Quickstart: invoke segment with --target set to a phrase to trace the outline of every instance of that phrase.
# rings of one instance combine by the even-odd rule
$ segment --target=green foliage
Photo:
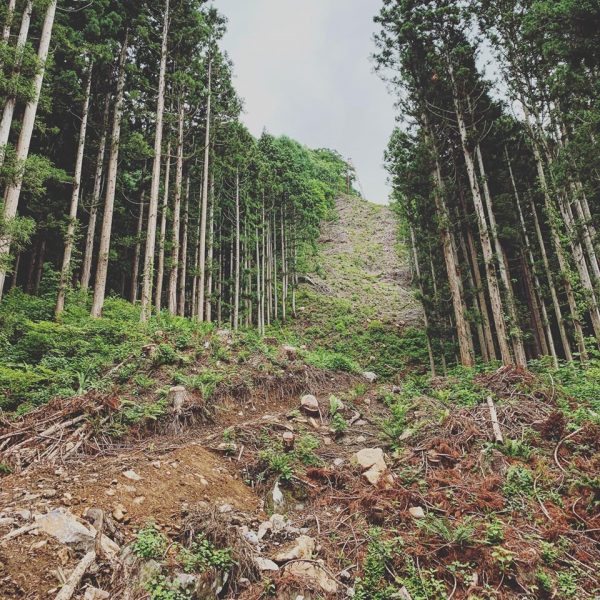
[[[149,523],[137,533],[136,538],[132,546],[134,552],[138,557],[146,559],[153,559],[157,560],[162,559],[166,551],[168,542],[166,536],[159,531],[154,523]]]
[[[180,587],[166,577],[164,576],[157,576],[148,583],[146,587],[150,595],[150,600],[190,600],[190,594],[180,589]]]
[[[319,439],[311,434],[306,434],[299,437],[295,443],[294,452],[294,457],[298,460],[305,466],[315,467],[323,464],[320,458],[314,452],[320,445]]]
[[[227,571],[234,565],[233,552],[231,548],[218,549],[211,541],[202,536],[197,536],[189,548],[180,548],[180,558],[186,573],[202,573],[210,568],[214,568],[220,571]]]
[[[503,526],[502,521],[495,517],[486,524],[485,532],[486,538],[486,542],[491,545],[501,544],[504,540],[504,530]]]
[[[261,461],[265,462],[269,471],[280,478],[283,481],[289,481],[292,479],[294,471],[293,466],[293,457],[291,454],[287,454],[276,448],[270,447],[259,452],[259,457]]]
[[[427,534],[439,537],[446,543],[450,545],[466,546],[472,543],[475,531],[471,518],[466,518],[461,522],[454,522],[446,518],[435,515],[429,512],[425,518],[418,521],[417,524],[420,529]]]
[[[323,349],[319,349],[308,353],[306,357],[306,362],[314,366],[325,370],[349,372],[350,373],[359,371],[359,366],[352,360],[345,355]]]
[[[503,487],[504,494],[509,498],[514,498],[522,496],[527,497],[533,495],[534,489],[533,490],[534,479],[531,470],[524,466],[520,465],[511,465],[506,474],[506,478]]]

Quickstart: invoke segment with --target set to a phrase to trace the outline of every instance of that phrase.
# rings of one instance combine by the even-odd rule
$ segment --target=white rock
[[[96,531],[94,527],[87,527],[78,521],[72,513],[65,509],[57,509],[35,519],[39,530],[57,539],[61,543],[79,549],[83,551],[87,551],[95,545]],[[101,543],[102,549],[109,558],[114,558],[119,552],[120,548],[116,543],[106,536],[102,534]]]
[[[132,481],[139,481],[143,478],[142,477],[132,470],[127,470],[122,473],[123,476],[128,479]]]
[[[369,383],[374,383],[377,379],[378,378],[377,374],[376,374],[372,372],[363,372],[362,375]]]
[[[304,559],[310,560],[315,550],[316,545],[314,539],[305,535],[301,535],[291,544],[290,544],[274,556],[274,561],[280,563],[281,563],[293,560]]]
[[[285,502],[284,496],[279,487],[279,482],[276,482],[272,491],[272,495],[274,507],[279,508],[284,506]]]
[[[301,409],[305,411],[306,413],[311,414],[320,414],[319,408],[319,404],[317,398],[313,395],[309,394],[302,396],[300,401]]]
[[[84,596],[84,600],[105,600],[111,597],[108,592],[92,587],[88,587]]]
[[[271,517],[269,521],[271,525],[274,532],[279,532],[286,528],[288,521],[284,516],[277,513],[274,513]]]
[[[274,562],[266,558],[262,557],[254,557],[254,561],[260,571],[279,571],[279,566]]]
[[[284,566],[284,573],[292,575],[299,578],[303,578],[315,583],[320,587],[322,591],[328,594],[335,594],[338,590],[338,586],[334,579],[330,577],[323,566],[318,563],[297,562]]]
[[[409,508],[409,512],[412,517],[416,519],[421,519],[425,517],[425,513],[422,507],[418,506],[414,506],[416,507],[411,507]]]
[[[384,453],[381,448],[368,448],[360,451],[355,454],[352,459],[354,463],[359,465],[362,469],[363,475],[371,484],[375,486],[379,484],[383,477],[387,472],[387,466]]]

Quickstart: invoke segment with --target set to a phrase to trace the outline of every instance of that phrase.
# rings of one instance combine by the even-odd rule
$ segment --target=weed
[[[293,458],[291,454],[286,454],[274,448],[270,447],[259,452],[259,458],[267,464],[267,469],[272,473],[277,476],[283,481],[290,481],[293,476]]]
[[[144,528],[139,531],[133,544],[133,551],[138,557],[146,559],[162,559],[167,547],[167,537],[159,531],[154,523],[148,523]]]
[[[543,592],[548,593],[552,592],[552,579],[547,573],[542,570],[538,570],[536,574],[536,580],[539,587]]]
[[[575,573],[572,571],[566,571],[558,574],[557,578],[558,582],[559,596],[561,598],[576,598],[578,592],[577,579]]]
[[[161,399],[153,403],[145,403],[141,402],[137,403],[127,399],[123,399],[121,403],[121,415],[125,424],[132,425],[146,421],[155,421],[166,415],[168,410],[166,400]]]
[[[551,566],[557,560],[561,553],[559,549],[553,543],[549,542],[542,541],[540,545],[540,554],[542,559],[547,565]]]
[[[186,573],[202,573],[210,568],[214,568],[220,571],[228,571],[234,564],[232,548],[219,549],[211,542],[203,536],[197,536],[189,549],[183,548],[180,551],[180,556],[184,569]]]
[[[526,461],[530,459],[533,451],[531,447],[521,440],[514,440],[509,438],[505,440],[503,444],[500,446],[500,450],[506,455],[511,457],[520,459]]]
[[[503,489],[504,493],[507,497],[512,498],[519,496],[531,496],[533,493],[533,488],[534,480],[532,472],[527,467],[519,465],[513,465],[509,467],[506,476],[506,480]]]
[[[307,466],[316,467],[322,465],[321,459],[313,452],[319,447],[320,443],[318,439],[314,436],[309,434],[305,434],[298,439],[295,444],[294,455],[303,465]]]
[[[466,518],[462,523],[452,523],[449,519],[437,516],[430,513],[425,518],[417,522],[417,524],[421,530],[430,535],[434,535],[440,537],[448,544],[463,546],[470,544],[473,540],[475,529],[470,518]]]
[[[184,591],[177,585],[164,576],[160,575],[154,578],[147,584],[146,588],[150,595],[150,600],[190,600],[190,594]]]
[[[407,588],[412,600],[445,600],[447,597],[446,587],[443,581],[439,580],[434,569],[418,569],[411,557],[406,557],[406,566],[407,576],[402,578],[403,585]]]
[[[514,560],[515,556],[513,552],[499,545],[495,550],[492,551],[491,555],[497,563],[499,568],[502,573],[507,573],[513,568],[514,564]]]
[[[153,356],[152,361],[154,366],[171,365],[176,364],[180,362],[180,358],[175,349],[171,346],[162,342],[158,346]]]
[[[504,540],[504,535],[503,522],[496,517],[493,517],[491,521],[486,525],[486,542],[491,545],[501,544]]]
[[[9,475],[13,472],[11,468],[5,463],[0,462],[0,475]]]

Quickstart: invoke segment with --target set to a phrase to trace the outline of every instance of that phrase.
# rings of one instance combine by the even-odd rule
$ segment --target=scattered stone
[[[233,442],[222,442],[217,446],[217,450],[224,453],[235,453],[237,450],[237,444]]]
[[[259,540],[258,536],[255,532],[250,530],[249,531],[247,527],[242,529],[242,534],[243,538],[251,544],[254,545],[258,545],[260,540]]]
[[[116,521],[121,522],[125,519],[125,515],[127,514],[127,510],[126,507],[119,503],[115,505],[112,514],[113,517]]]
[[[354,442],[358,444],[363,443],[367,441],[367,439],[366,437],[361,435],[362,436],[357,436],[354,441]]]
[[[17,509],[13,511],[13,513],[22,519],[28,521],[32,518],[32,513],[30,510],[26,509]]]
[[[411,507],[409,508],[409,512],[412,517],[416,519],[420,519],[425,518],[425,513],[422,507],[418,506],[414,506],[416,507]]]
[[[55,497],[58,493],[56,489],[46,489],[42,491],[42,497],[46,499],[50,499]]]
[[[207,479],[202,476],[199,479],[201,485],[205,486],[205,487],[209,485],[209,483]]]
[[[11,526],[16,524],[16,520],[13,518],[7,517],[4,517],[0,518],[0,526]]]
[[[48,541],[46,540],[41,540],[31,545],[30,549],[33,550],[37,550],[47,545]]]
[[[230,513],[234,510],[231,504],[225,503],[218,507],[218,509],[219,513],[223,514]]]
[[[364,404],[368,406],[370,406],[371,403],[371,399],[369,398],[365,398],[363,401]]]
[[[315,414],[318,415],[320,414],[319,405],[317,398],[313,395],[309,394],[302,396],[300,401],[301,409],[308,414],[313,415]]]
[[[141,481],[142,477],[132,470],[127,470],[122,473],[123,476],[128,479],[132,481]]]
[[[378,378],[377,374],[376,374],[372,372],[363,372],[362,375],[369,383],[374,383]]]
[[[293,432],[289,431],[285,431],[282,435],[283,447],[286,452],[289,452],[293,451],[295,442],[295,436]]]
[[[296,539],[296,540],[274,556],[274,561],[278,563],[284,563],[292,560],[305,559],[310,560],[315,550],[316,545],[314,539],[306,535],[302,535]]]
[[[259,556],[254,558],[254,562],[260,571],[279,571],[279,566],[273,561],[263,557]]]
[[[109,488],[105,490],[105,494],[109,496],[115,496],[116,494],[116,490],[112,488]]]
[[[338,590],[338,586],[336,582],[326,571],[324,567],[318,563],[299,562],[295,562],[284,567],[284,573],[300,578],[306,579],[319,586],[324,593],[331,594],[336,594]]]
[[[329,437],[324,437],[323,441],[326,446],[329,446],[333,444],[333,440]]]
[[[154,580],[161,574],[162,568],[161,564],[155,560],[151,559],[142,563],[139,569],[139,575],[138,577],[140,588],[145,588]]]
[[[403,433],[399,436],[398,440],[400,441],[404,441],[411,437],[413,433],[413,430],[411,429],[407,429],[403,431]]]
[[[140,505],[142,505],[145,501],[145,496],[139,496],[135,498],[134,497],[133,503],[139,506]]]
[[[336,458],[335,460],[334,458],[333,464],[335,467],[339,467],[341,466],[345,463],[344,459],[340,458]]]
[[[158,460],[151,463],[154,468],[159,469],[161,468],[161,462],[162,461]]]
[[[284,496],[279,487],[279,483],[277,480],[272,491],[273,504],[276,509],[284,506],[285,502]]]
[[[363,426],[367,425],[367,421],[364,420],[364,419],[360,419],[356,421],[355,422],[354,424],[358,426]]]
[[[352,459],[354,463],[358,464],[362,468],[363,475],[372,485],[377,486],[387,472],[387,467],[383,450],[380,448],[368,448],[360,451],[355,454]]]
[[[269,521],[271,525],[274,532],[279,532],[286,528],[287,524],[286,518],[282,515],[276,513],[271,516],[270,521]]]

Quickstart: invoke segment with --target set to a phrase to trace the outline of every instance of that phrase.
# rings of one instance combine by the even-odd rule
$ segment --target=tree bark
[[[186,189],[184,209],[182,234],[181,259],[181,266],[179,274],[179,289],[178,312],[178,316],[185,316],[186,300],[187,270],[188,258],[188,244],[189,210],[190,182],[189,173],[186,180]]]
[[[99,143],[94,181],[94,187],[92,197],[84,255],[82,271],[81,286],[82,290],[87,290],[90,283],[93,256],[95,235],[97,218],[101,195],[105,153],[108,134],[108,123],[110,108],[110,95],[108,92],[105,99],[104,113],[101,136]]]
[[[165,5],[159,73],[154,152],[148,219],[141,299],[141,321],[145,322],[150,318],[154,269],[158,205],[160,190],[161,162],[164,121],[166,78],[166,71],[170,10],[170,0],[165,0]]]
[[[12,77],[17,77],[19,72],[22,61],[24,49],[27,41],[30,25],[33,8],[33,0],[28,0],[23,12],[19,34],[17,39],[16,50],[16,57],[13,69]],[[0,168],[4,162],[6,146],[8,143],[12,121],[16,104],[16,99],[13,95],[6,99],[3,110],[2,117],[0,121]],[[10,35],[10,24],[8,24],[8,35]],[[13,11],[14,9],[14,1],[13,3]]]
[[[2,38],[2,42],[8,42],[10,35],[12,23],[14,18],[14,14],[16,5],[16,0],[9,0],[6,11],[7,12],[6,17],[5,23],[3,27]]]
[[[145,192],[142,190],[141,200],[138,218],[136,234],[136,238],[133,261],[132,269],[130,293],[131,302],[134,304],[137,302],[139,289],[139,270],[141,250],[141,239],[143,228],[143,220],[145,208]]]
[[[155,305],[155,309],[158,314],[162,310],[162,296],[164,275],[165,255],[165,250],[167,223],[168,200],[170,192],[170,177],[171,155],[171,142],[167,144],[165,177],[164,182],[163,199],[161,211],[161,219],[159,241],[157,273],[156,272]]]
[[[93,298],[91,312],[91,316],[97,318],[101,317],[105,297],[111,238],[115,196],[116,190],[122,116],[123,112],[124,94],[126,75],[125,67],[126,63],[128,46],[128,31],[122,45],[119,61],[117,87],[114,109],[110,151],[107,172],[107,183],[105,195],[104,212],[103,217]]]
[[[66,290],[71,273],[71,260],[75,237],[77,221],[77,216],[80,194],[82,170],[84,157],[91,92],[92,77],[93,71],[93,64],[90,64],[82,113],[72,192],[70,207],[68,228],[66,235],[63,259],[60,278],[56,305],[55,310],[55,317],[58,318],[64,310],[65,296]]]
[[[185,113],[183,101],[180,101],[178,119],[178,141],[176,175],[173,214],[172,243],[171,266],[169,281],[168,302],[169,312],[173,315],[177,314],[177,292],[178,274],[181,267],[180,262],[181,255],[180,244],[181,212],[181,200],[183,192],[183,161],[184,139],[184,125]]]
[[[204,160],[201,216],[199,262],[198,307],[198,320],[203,322],[205,314],[205,295],[206,273],[206,247],[208,196],[209,163],[210,157],[210,137],[212,88],[212,62],[209,58],[208,67],[208,92],[205,137]]]
[[[240,192],[239,167],[236,172],[235,212],[235,264],[234,287],[234,303],[233,326],[234,331],[239,329],[239,312],[240,290],[240,262],[241,258],[240,251]]]
[[[32,99],[27,103],[23,117],[22,126],[16,149],[16,157],[17,165],[23,165],[28,157],[45,71],[57,5],[57,0],[51,0],[47,8],[42,29],[38,53],[39,68],[34,78]],[[4,222],[10,221],[16,216],[23,182],[23,172],[19,169],[13,180],[9,184],[6,189],[4,201]],[[0,237],[0,266],[9,252],[12,238],[8,234]],[[0,267],[0,301],[6,276],[6,271]]]

